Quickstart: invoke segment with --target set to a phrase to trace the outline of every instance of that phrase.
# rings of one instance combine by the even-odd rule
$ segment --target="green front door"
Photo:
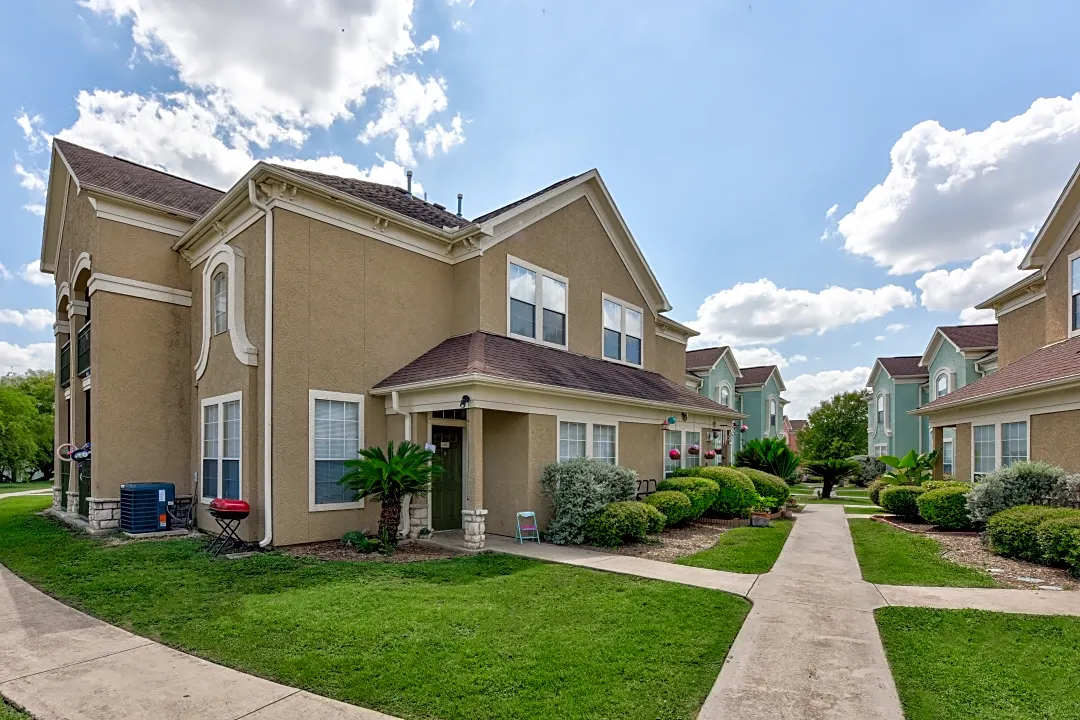
[[[458,426],[432,425],[432,441],[442,468],[442,476],[432,484],[432,529],[437,531],[442,530],[461,529],[462,525],[462,492],[463,428]]]
[[[90,460],[84,460],[78,464],[78,504],[77,511],[80,516],[84,517],[88,517],[89,503],[91,484]]]

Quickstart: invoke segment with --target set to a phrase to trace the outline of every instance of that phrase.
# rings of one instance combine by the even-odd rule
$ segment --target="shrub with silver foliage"
[[[1021,505],[1039,505],[1063,507],[1080,507],[1080,475],[1067,475],[1063,469],[1044,462],[1018,462],[988,474],[980,481],[976,483],[968,496],[968,506],[973,522],[984,523],[993,514]]]
[[[553,516],[547,532],[553,544],[581,544],[584,540],[584,528],[590,517],[599,512],[612,502],[632,500],[636,492],[637,473],[625,467],[585,458],[552,463],[544,467],[541,478],[542,493],[551,501]]]
[[[886,464],[882,462],[875,457],[864,455],[858,455],[850,457],[849,459],[859,464],[859,470],[848,479],[859,487],[865,487],[880,477],[886,472],[887,468]]]

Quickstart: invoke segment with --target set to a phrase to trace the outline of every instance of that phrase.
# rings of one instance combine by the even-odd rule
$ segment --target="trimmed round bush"
[[[881,477],[872,482],[868,487],[868,496],[873,504],[880,505],[880,492],[886,487],[899,485],[902,483],[898,479]]]
[[[1070,567],[1075,571],[1080,569],[1080,511],[1075,511],[1067,516],[1050,518],[1043,521],[1037,530],[1037,537],[1042,560],[1046,564],[1055,566]]]
[[[972,488],[972,484],[959,481],[945,479],[947,480],[933,480],[924,482],[921,486],[928,491],[951,487],[962,487],[969,490]]]
[[[1029,505],[1064,506],[1077,500],[1077,488],[1073,485],[1063,469],[1044,462],[1017,462],[988,474],[975,484],[968,500],[972,518],[976,522],[985,522],[990,516],[1013,507]]]
[[[544,467],[541,476],[541,490],[551,504],[553,516],[549,524],[545,538],[556,544],[578,544],[584,541],[584,528],[589,518],[601,511],[611,502],[632,500],[636,491],[637,472],[627,468],[588,458],[579,458],[567,461],[550,463]]]
[[[692,503],[685,493],[675,490],[659,490],[643,499],[645,503],[656,508],[665,516],[665,527],[674,526],[692,517],[693,513]]]
[[[1015,557],[1035,562],[1039,562],[1043,556],[1043,550],[1040,544],[1039,532],[1041,525],[1050,520],[1068,518],[1078,516],[1078,511],[1068,508],[1055,508],[1033,505],[1021,505],[993,514],[987,522],[987,535],[991,549],[994,553],[1009,557]]]
[[[677,491],[683,493],[690,500],[692,508],[691,513],[686,519],[695,519],[704,514],[715,501],[719,492],[719,486],[715,481],[704,477],[688,477],[673,477],[662,481],[657,484],[657,491]]]
[[[718,496],[709,509],[709,515],[720,517],[748,517],[750,509],[759,502],[759,497],[750,478],[738,469],[725,466],[710,466],[698,468],[690,468],[696,476],[713,480],[718,486]]]
[[[891,485],[880,491],[880,505],[887,511],[904,519],[916,519],[920,517],[919,509],[917,501],[920,495],[926,492],[921,486],[903,485]]]
[[[917,507],[919,513],[925,521],[939,528],[947,530],[968,530],[973,529],[967,505],[967,494],[971,488],[962,486],[948,486],[935,489],[927,489],[928,482],[923,484],[924,492],[916,498]]]
[[[850,457],[849,459],[859,464],[859,470],[849,479],[856,485],[860,487],[865,487],[875,480],[883,475],[887,471],[887,466],[876,457],[864,455],[858,455]]]
[[[749,478],[753,484],[757,493],[764,498],[769,497],[776,498],[778,506],[783,506],[791,494],[790,488],[783,479],[764,471],[745,467],[738,470]]]
[[[650,531],[657,531],[663,528],[665,521],[663,514],[651,505],[636,501],[620,501],[611,503],[595,514],[585,523],[584,534],[586,542],[594,545],[606,547],[617,547],[627,541],[642,541]]]

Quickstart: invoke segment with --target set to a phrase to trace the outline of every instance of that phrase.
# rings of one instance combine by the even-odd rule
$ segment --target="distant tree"
[[[871,395],[868,390],[839,393],[812,409],[808,416],[806,425],[796,434],[800,455],[809,460],[845,459],[857,455],[866,455],[868,448],[868,425],[867,404]]]
[[[52,372],[33,371],[20,375],[10,374],[0,379],[0,482],[11,482],[30,479],[40,471],[43,480],[50,480],[53,476],[54,427],[53,420],[54,376]]]

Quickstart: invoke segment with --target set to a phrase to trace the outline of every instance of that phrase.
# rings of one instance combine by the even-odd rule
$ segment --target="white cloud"
[[[52,342],[38,343],[32,343],[26,346],[15,345],[4,341],[0,341],[0,373],[13,372],[20,373],[30,370],[45,370],[54,368],[55,356],[55,346]]]
[[[828,219],[832,218],[836,213],[838,209],[838,204],[835,204],[826,211],[825,218]]]
[[[915,284],[921,291],[921,305],[930,311],[958,311],[972,307],[1026,277],[1030,272],[1016,269],[1027,251],[1022,246],[1008,251],[994,250],[978,258],[969,267],[950,270],[937,270],[924,274]]]
[[[424,152],[429,158],[433,156],[436,150],[447,152],[454,146],[462,144],[465,140],[462,120],[460,115],[453,117],[449,129],[443,127],[441,123],[429,128],[425,132],[423,143]]]
[[[798,353],[787,358],[777,351],[766,347],[759,347],[755,348],[731,348],[736,360],[740,367],[750,367],[768,365],[774,365],[783,370],[790,365],[807,361],[807,357]]]
[[[815,333],[822,334],[833,329],[882,317],[898,307],[911,307],[915,301],[913,294],[902,286],[890,285],[874,289],[853,289],[830,287],[818,292],[801,289],[779,288],[766,278],[750,283],[741,283],[707,297],[697,311],[697,318],[687,324],[702,333],[698,342],[737,345],[777,342],[787,337]]]
[[[23,266],[19,271],[19,277],[28,282],[34,285],[41,286],[54,286],[54,281],[53,277],[40,271],[40,260],[34,260]]]
[[[19,114],[15,116],[15,121],[19,126],[23,133],[28,149],[34,152],[42,150],[47,146],[50,136],[42,131],[43,118],[39,115],[35,115],[31,116],[22,109]]]
[[[959,319],[962,324],[988,324],[996,322],[996,315],[995,311],[991,309],[985,310],[979,310],[971,307],[963,309],[960,313]]]
[[[824,241],[828,239],[831,235],[833,233],[829,229],[825,229],[819,238],[820,241]]]
[[[285,159],[271,158],[268,162],[334,175],[359,179],[406,188],[406,168],[395,162],[383,159],[381,164],[367,169],[361,169],[335,155],[312,159]],[[424,191],[422,185],[414,179],[412,186],[414,194],[420,194]]]
[[[893,333],[898,332],[906,328],[908,325],[901,323],[894,323],[887,325],[886,330]]]
[[[862,341],[857,341],[851,345],[853,346],[851,347],[859,347],[862,345]]]
[[[904,133],[890,151],[892,167],[884,181],[875,187],[838,223],[847,251],[868,257],[894,274],[931,270],[947,263],[974,259],[995,247],[1014,246],[1043,221],[1080,157],[1080,92],[1071,97],[1039,98],[1022,114],[973,132],[963,129],[947,130],[934,120],[923,121]]]
[[[875,341],[883,341],[886,339],[884,335],[879,335],[874,337]]]
[[[459,32],[466,30],[468,27],[466,23],[459,19],[453,21],[451,25],[452,29]]]
[[[55,319],[53,311],[48,309],[31,309],[24,311],[0,309],[0,324],[7,324],[22,328],[27,328],[33,330],[41,330],[52,326]]]
[[[393,77],[388,88],[389,95],[380,105],[380,115],[368,123],[358,139],[366,143],[379,136],[395,132],[401,128],[417,125],[425,124],[433,114],[445,110],[448,105],[445,81],[433,77],[423,81],[416,74],[409,73]]]
[[[863,388],[871,371],[869,367],[860,366],[849,370],[828,370],[810,374],[803,374],[786,381],[787,391],[783,394],[790,401],[784,412],[791,418],[805,418],[814,405],[816,405],[838,393]]]
[[[27,204],[22,206],[24,210],[38,216],[43,216],[45,212],[45,206],[42,204]]]
[[[32,192],[44,193],[46,189],[46,179],[44,173],[26,170],[22,164],[16,163],[14,166],[14,173],[20,177],[20,186]]]
[[[12,277],[10,271],[0,262],[0,279],[9,279]]]

